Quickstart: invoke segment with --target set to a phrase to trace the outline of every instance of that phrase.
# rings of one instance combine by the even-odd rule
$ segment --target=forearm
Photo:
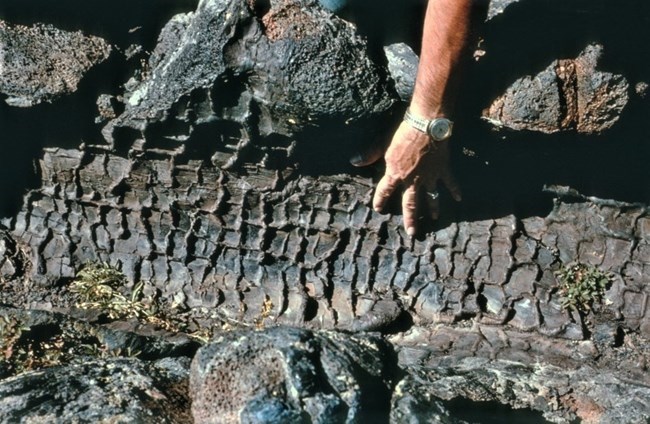
[[[415,87],[410,107],[412,112],[418,116],[430,119],[436,117],[447,116],[450,112],[458,64],[469,37],[473,0],[429,0],[426,13],[423,33],[422,48]]]

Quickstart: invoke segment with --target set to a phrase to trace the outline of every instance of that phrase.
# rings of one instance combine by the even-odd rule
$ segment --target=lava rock
[[[391,402],[390,423],[403,423],[407,422],[412,424],[425,423],[448,424],[460,424],[466,422],[452,416],[450,412],[445,406],[442,400],[432,395],[426,390],[422,390],[421,384],[411,377],[406,377],[396,386]]]
[[[396,43],[384,47],[384,52],[388,61],[388,67],[390,74],[394,81],[396,90],[401,100],[405,102],[409,102],[414,91],[418,65],[419,65],[419,58],[415,52],[406,43]]]
[[[5,323],[12,323],[31,339],[41,342],[52,339],[66,347],[67,351],[58,360],[65,362],[66,358],[77,356],[86,351],[107,352],[116,355],[133,355],[141,359],[154,360],[169,357],[191,356],[197,350],[197,344],[184,334],[176,334],[164,331],[133,321],[117,321],[105,324],[98,324],[92,315],[81,309],[70,310],[69,312],[80,316],[86,314],[89,320],[79,319],[60,313],[38,310],[20,309],[0,306],[0,320]],[[8,326],[4,325],[0,330],[0,341],[6,336]],[[21,340],[15,342],[20,345]]]
[[[490,20],[499,15],[503,13],[507,7],[520,1],[521,0],[490,0],[488,10],[487,16],[487,20]]]
[[[133,80],[127,86],[125,112],[106,127],[102,133],[111,142],[116,129],[124,127],[144,132],[153,123],[173,118],[191,125],[225,118],[242,122],[254,117],[260,134],[292,134],[321,120],[334,119],[344,123],[379,115],[387,111],[396,99],[384,71],[369,58],[366,43],[355,31],[354,26],[322,9],[315,0],[271,0],[267,8],[258,7],[251,1],[202,0],[195,12],[174,17],[163,30],[148,65],[150,71],[142,81]]]
[[[526,76],[516,81],[483,112],[483,117],[489,122],[498,127],[505,127],[516,130],[527,130],[548,133],[571,130],[586,134],[599,133],[612,127],[618,120],[629,99],[629,85],[624,76],[596,70],[597,65],[603,50],[602,46],[595,44],[589,46],[575,59],[556,60],[544,70],[535,76]]]
[[[61,96],[75,92],[80,81],[89,69],[105,61],[111,53],[111,46],[102,38],[85,35],[79,31],[71,32],[60,30],[51,25],[37,23],[31,26],[15,25],[0,20],[0,67],[2,74],[0,81],[0,93],[7,95],[5,102],[11,106],[28,107],[44,102],[51,102]]]
[[[114,422],[118,423],[141,422],[173,423],[190,421],[187,385],[189,358],[169,359],[148,363],[131,358],[96,359],[82,358],[67,365],[29,372],[0,381],[0,417],[7,422]]]
[[[552,422],[572,422],[579,418],[582,422],[599,423],[619,422],[632,423],[645,423],[650,417],[650,406],[647,401],[650,391],[647,385],[617,378],[610,372],[583,366],[572,368],[562,368],[544,363],[529,365],[514,362],[473,357],[460,358],[441,355],[431,361],[426,368],[409,368],[409,375],[397,386],[408,388],[406,393],[396,391],[393,404],[399,406],[399,402],[410,402],[409,410],[422,417],[421,406],[429,404],[443,406],[433,410],[434,422],[492,422],[542,422],[544,418]],[[498,402],[502,405],[487,409],[491,402]],[[408,401],[415,397],[419,402]]]
[[[320,423],[365,421],[389,415],[391,376],[385,371],[390,365],[390,349],[376,336],[350,336],[332,332],[313,332],[289,328],[278,327],[262,331],[236,331],[222,335],[199,350],[192,363],[190,378],[190,392],[192,400],[192,412],[195,422],[257,422],[300,421],[307,419]]]

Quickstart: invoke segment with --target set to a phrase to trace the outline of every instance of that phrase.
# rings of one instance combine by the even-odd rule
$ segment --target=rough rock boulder
[[[389,409],[392,377],[389,368],[391,350],[380,338],[366,335],[350,336],[337,333],[319,333],[287,328],[276,328],[259,332],[237,331],[222,335],[199,350],[193,361],[190,376],[190,392],[193,400],[192,413],[196,423],[217,422],[301,422],[305,420],[322,423],[351,422],[370,420],[374,417],[386,417]]]
[[[254,2],[214,0],[202,0],[194,13],[178,15],[167,24],[150,59],[148,76],[141,81],[133,80],[127,87],[125,112],[103,130],[107,140],[114,140],[116,129],[127,128],[137,129],[146,140],[155,129],[155,123],[176,121],[180,127],[222,119],[256,123],[253,131],[262,135],[289,134],[332,118],[351,121],[377,116],[390,108],[397,96],[390,87],[386,73],[369,58],[364,40],[357,35],[353,26],[317,6],[316,0],[278,0]]]
[[[575,59],[562,59],[555,61],[540,73],[534,76],[527,76],[517,80],[483,112],[484,118],[494,125],[506,127],[516,130],[528,130],[549,133],[571,130],[587,134],[598,133],[610,128],[618,121],[622,111],[628,103],[629,84],[623,76],[595,70],[603,49],[601,45],[590,45]]]
[[[9,105],[23,107],[33,106],[42,102],[51,102],[60,96],[74,92],[85,73],[91,68],[107,59],[111,52],[111,46],[99,37],[85,35],[79,31],[71,32],[60,30],[50,25],[42,24],[35,24],[31,26],[17,25],[0,21],[0,92],[8,97],[5,100]]]

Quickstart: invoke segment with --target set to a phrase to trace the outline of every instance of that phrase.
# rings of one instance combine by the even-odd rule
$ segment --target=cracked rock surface
[[[385,72],[368,58],[366,42],[356,34],[352,25],[317,7],[315,0],[274,0],[252,8],[244,1],[202,0],[195,12],[176,16],[163,28],[158,44],[149,61],[150,74],[141,81],[133,80],[128,86],[125,111],[104,129],[104,134],[109,141],[121,127],[139,130],[145,137],[156,130],[156,123],[174,121],[191,129],[195,124],[225,118],[245,122],[250,118],[251,108],[259,109],[255,131],[261,135],[294,133],[321,120],[344,117],[351,121],[377,116],[391,107],[397,96],[390,88]]]
[[[623,328],[648,332],[647,280],[650,270],[648,253],[650,220],[645,207],[583,198],[580,202],[557,202],[554,211],[545,218],[533,217],[521,220],[513,216],[480,221],[454,223],[414,242],[412,249],[397,216],[377,214],[369,206],[373,185],[369,179],[348,176],[312,177],[296,175],[284,177],[277,171],[248,168],[244,177],[199,161],[171,155],[154,160],[128,159],[110,154],[56,149],[47,151],[42,161],[43,188],[27,194],[24,210],[11,222],[11,229],[5,233],[7,254],[0,267],[18,276],[29,275],[29,302],[56,302],[58,280],[73,277],[82,264],[98,261],[119,265],[130,281],[151,281],[168,303],[180,302],[191,308],[214,308],[225,317],[240,322],[255,323],[267,301],[272,306],[264,322],[319,328],[372,329],[384,328],[406,312],[417,326],[473,320],[486,325],[505,325],[516,331],[570,340],[585,340],[591,332],[580,316],[573,316],[561,307],[555,270],[576,260],[615,275],[600,314],[617,320]]]
[[[186,408],[189,401],[187,394],[187,375],[189,363],[188,358],[166,359],[155,362],[143,362],[136,359],[120,358],[99,359],[81,358],[68,364],[26,373],[0,381],[0,416],[3,422],[94,422],[108,420],[121,423],[134,422],[153,422],[172,423],[187,422],[191,419]]]

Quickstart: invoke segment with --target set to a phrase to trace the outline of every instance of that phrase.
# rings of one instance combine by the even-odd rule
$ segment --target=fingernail
[[[407,235],[414,238],[416,231],[415,227],[411,227],[407,228]]]
[[[356,154],[350,158],[349,161],[352,165],[359,165],[363,160],[363,158],[361,154]]]

